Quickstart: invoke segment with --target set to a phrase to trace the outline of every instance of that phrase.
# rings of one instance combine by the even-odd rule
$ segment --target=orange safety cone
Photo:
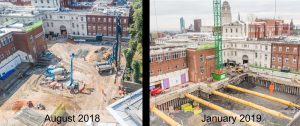
[[[270,95],[272,95],[274,91],[274,84],[272,82],[269,86]]]

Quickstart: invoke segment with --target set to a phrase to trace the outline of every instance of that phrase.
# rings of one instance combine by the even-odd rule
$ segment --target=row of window
[[[93,26],[89,25],[88,28],[88,30],[97,30],[95,29],[100,30],[102,30],[103,27],[103,30],[107,31],[111,31],[111,29],[112,27],[108,27],[104,26],[102,27],[98,25],[97,28],[94,24]],[[125,27],[121,29],[123,29],[123,32],[126,32],[126,28]],[[113,32],[114,31],[116,31],[116,27],[113,27]]]
[[[286,47],[285,50],[285,52],[289,52],[290,51],[290,47]],[[298,50],[295,46],[293,49],[293,52],[297,52]],[[282,52],[282,47],[278,47],[278,51],[281,52]],[[277,47],[275,46],[273,46],[273,51],[276,51]]]
[[[40,0],[40,3],[44,3],[44,0]],[[39,0],[35,0],[35,3],[39,2],[37,1]],[[46,0],[47,3],[49,3],[49,0]]]
[[[16,48],[14,46],[11,50],[7,50],[6,53],[7,57],[8,56],[12,53],[15,52]],[[4,59],[5,55],[6,54],[0,54],[0,60]]]
[[[229,44],[225,44],[224,43],[224,47],[225,49],[225,45],[227,45],[227,48],[231,47],[235,47],[236,49],[237,45],[235,42],[235,44],[231,43]],[[249,44],[242,44],[242,48],[249,48],[250,47]],[[264,45],[265,52],[266,51],[268,50],[268,45]],[[258,45],[256,45],[256,49],[259,49]],[[260,47],[262,50],[263,46],[262,48],[263,45],[261,45]]]
[[[96,18],[94,17],[90,18],[92,17],[87,17],[87,20],[88,22],[93,21],[91,22],[100,22],[98,23],[105,22],[110,22],[108,23],[112,22],[112,18],[108,18],[108,21],[106,17],[104,18],[103,18],[98,17],[97,20],[97,21],[96,20]],[[123,23],[127,23],[127,20],[125,19],[123,19]],[[113,22],[116,23],[116,18],[115,19],[114,17]],[[120,19],[121,21],[119,22],[122,22],[122,19]],[[102,22],[101,20],[102,19]]]
[[[295,64],[296,64],[297,60],[295,56],[294,56],[292,60],[292,63]],[[284,58],[284,62],[287,63],[289,62],[289,57],[285,57],[287,58]],[[278,62],[282,62],[282,57],[277,57],[278,61]],[[272,61],[276,61],[276,57],[272,57]]]
[[[233,33],[233,29],[231,27],[230,29],[230,33]],[[226,28],[225,31],[227,34],[229,30]],[[238,28],[237,29],[236,27],[235,32],[238,33]]]
[[[164,71],[162,69],[158,69],[159,76],[160,75],[164,73]],[[172,70],[172,68],[171,67],[167,67],[169,68],[165,71],[165,73],[173,71]],[[175,65],[174,70],[176,70],[174,71],[179,70],[179,65]],[[182,65],[182,69],[185,68],[186,68],[186,64],[184,62]],[[153,75],[154,73],[154,71],[152,70],[150,70],[150,75]]]
[[[174,52],[163,54],[154,55],[150,56],[150,63],[156,62],[160,62],[164,60],[166,61],[169,60],[181,58],[186,57],[186,51],[181,51],[177,52]]]
[[[6,36],[8,37],[4,37],[4,38],[0,40],[0,48],[5,46],[12,42],[13,40],[12,36]]]

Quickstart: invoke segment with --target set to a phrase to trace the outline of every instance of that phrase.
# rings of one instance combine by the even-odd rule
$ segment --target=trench
[[[177,97],[170,100],[164,103],[155,105],[160,110],[166,113],[174,113],[174,120],[185,125],[191,125],[189,118],[203,119],[204,115],[216,115],[223,116],[225,115],[215,110],[213,110],[190,99],[185,97]],[[288,120],[280,119],[256,109],[241,104],[218,96],[206,93],[200,90],[196,90],[190,93],[191,94],[205,100],[229,110],[238,114],[246,114],[258,116],[259,115],[263,118],[257,123],[259,123],[265,126],[283,126],[288,124],[289,122]],[[251,102],[282,113],[292,118],[299,109],[293,107],[289,107],[285,105],[262,98],[231,89],[227,88],[220,88],[219,91],[226,94]],[[229,81],[231,84],[250,90],[265,94],[270,95],[268,88],[271,83],[268,79],[260,78],[255,76],[247,75],[243,76],[235,81]],[[294,86],[278,83],[273,81],[274,87],[274,92],[272,96],[293,102],[299,105],[300,101],[300,86]],[[203,111],[198,117],[194,116],[192,112],[186,112],[180,111],[182,105],[187,103],[194,105],[192,106],[199,105]],[[151,125],[156,126],[161,126],[168,125],[161,120],[157,118],[151,118]],[[243,123],[236,123],[236,125],[246,125]],[[195,126],[200,124],[195,122]],[[217,125],[215,124],[205,124],[208,125]],[[152,114],[151,117],[156,116]],[[176,110],[174,111],[170,111],[168,110]]]

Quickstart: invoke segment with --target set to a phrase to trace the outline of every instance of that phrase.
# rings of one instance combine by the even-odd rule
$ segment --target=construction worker
[[[272,82],[269,86],[270,95],[272,95],[274,91],[274,84]]]

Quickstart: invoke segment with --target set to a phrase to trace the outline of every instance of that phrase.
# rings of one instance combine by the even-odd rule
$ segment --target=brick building
[[[186,56],[186,49],[182,48],[176,48],[172,49],[168,48],[169,49],[159,50],[151,50],[150,59],[150,77],[151,75],[150,81],[150,85],[156,87],[161,85],[162,89],[167,89],[174,86],[188,82],[188,72]]]
[[[11,73],[13,73],[15,69],[20,63],[25,62],[29,62],[33,63],[37,61],[39,56],[47,49],[47,45],[44,39],[44,35],[42,26],[42,22],[36,22],[32,24],[30,24],[14,23],[7,26],[9,27],[0,26],[0,79],[3,80],[8,77]]]
[[[87,29],[87,33],[88,35],[92,35],[101,34],[105,36],[115,36],[116,34],[116,16],[114,15],[93,14],[88,14],[87,16],[86,14]],[[129,25],[128,19],[129,21],[129,16],[120,16],[120,20],[122,31],[122,37],[128,37],[129,35],[127,29]]]
[[[209,78],[211,78],[211,75],[214,71],[215,73],[214,56],[214,48],[208,49],[201,49],[203,50],[193,49],[189,48],[188,50],[187,48],[187,56],[189,72],[189,80],[192,82],[199,82],[208,81]]]
[[[150,89],[153,89],[159,87],[163,89],[168,89],[168,88],[183,84],[183,86],[189,82],[195,82],[193,83],[208,81],[209,78],[211,78],[211,73],[215,72],[214,63],[214,48],[200,48],[202,49],[188,48],[188,49],[180,47],[175,47],[165,48],[162,46],[159,48],[152,48],[150,52]]]
[[[286,23],[285,24],[283,20],[265,19],[256,19],[256,20],[248,25],[248,38],[255,39],[260,39],[271,38],[277,36],[289,36],[290,34],[290,25]]]
[[[31,0],[10,0],[11,3],[17,6],[30,6],[31,4]]]
[[[272,59],[271,64],[272,68],[281,69],[288,69],[294,71],[299,71],[299,52],[300,44],[288,43],[272,43],[272,51],[271,56],[272,54]]]

